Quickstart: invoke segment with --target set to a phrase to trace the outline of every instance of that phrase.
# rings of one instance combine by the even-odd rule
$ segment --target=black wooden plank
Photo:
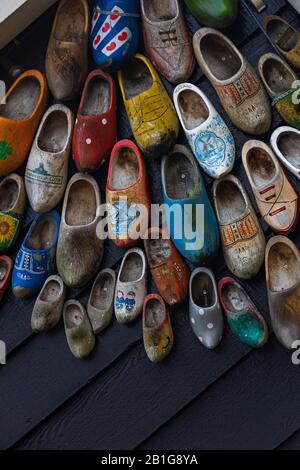
[[[283,442],[276,448],[279,450],[284,450],[289,451],[300,450],[300,430],[298,430],[287,439]]]

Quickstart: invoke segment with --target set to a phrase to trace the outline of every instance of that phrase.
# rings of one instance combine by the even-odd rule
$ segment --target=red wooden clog
[[[117,137],[116,102],[116,90],[114,82],[111,76],[107,73],[101,70],[95,70],[89,74],[86,80],[79,108],[73,136],[73,157],[79,171],[95,171],[99,168],[111,151],[116,141]]]
[[[2,255],[4,256],[0,256],[0,301],[1,301],[9,284],[10,279],[13,267],[13,262],[9,257]]]

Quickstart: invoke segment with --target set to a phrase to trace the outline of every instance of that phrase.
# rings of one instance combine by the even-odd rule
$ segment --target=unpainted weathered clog
[[[88,66],[88,39],[90,27],[90,17],[88,0],[60,0],[50,37],[47,50],[45,68],[49,87],[54,98],[61,101],[70,101],[77,98],[80,92],[87,74]]]
[[[74,300],[70,300],[64,304],[63,314],[66,337],[69,347],[73,355],[78,359],[83,359],[90,355],[95,345],[95,337],[86,311],[80,302]]]
[[[227,277],[220,280],[218,287],[219,297],[229,325],[233,334],[242,342],[254,348],[262,347],[268,341],[268,328],[263,316],[261,314],[242,286],[232,278]]]
[[[171,153],[163,158],[161,170],[164,202],[168,207],[167,222],[168,230],[175,245],[179,252],[189,261],[196,265],[208,262],[215,257],[219,249],[219,231],[216,217],[208,197],[203,179],[198,165],[189,149],[185,146],[175,145]]]
[[[284,166],[295,176],[300,180],[300,130],[298,130],[288,126],[282,126],[277,129],[272,133],[271,138],[271,145],[274,152]]]
[[[219,31],[209,28],[201,28],[194,35],[193,42],[195,54],[199,65],[215,89],[223,106],[232,122],[241,130],[247,133],[257,135],[265,134],[270,129],[271,123],[271,109],[268,97],[256,72],[237,48],[228,38]]]
[[[270,15],[265,17],[263,21],[263,25],[268,35],[275,45],[283,57],[295,68],[300,69],[300,32],[297,30],[289,23],[279,16],[274,15]]]
[[[193,71],[195,63],[193,50],[190,37],[188,31],[181,9],[179,0],[141,0],[141,13],[145,46],[147,54],[158,71],[172,83],[177,84],[185,81],[189,79]]]
[[[188,293],[189,279],[189,270],[185,262],[175,247],[166,231],[156,227],[151,227],[148,231],[144,241],[144,245],[149,267],[154,281],[159,292],[167,304],[173,305],[184,301]]]
[[[110,323],[113,315],[114,307],[114,299],[116,279],[115,271],[111,269],[104,269],[99,273],[94,282],[89,298],[87,310],[88,314],[94,333],[97,334],[104,330]]]
[[[48,89],[46,79],[42,73],[36,70],[28,70],[18,77],[13,84],[6,95],[5,104],[0,104],[0,176],[5,176],[16,170],[26,161],[37,129],[47,104],[48,96]]]
[[[0,301],[1,301],[8,287],[13,268],[13,261],[7,256],[2,255],[1,257],[0,255]]]
[[[276,110],[287,124],[300,129],[299,92],[300,88],[298,80],[296,75],[289,65],[285,61],[275,54],[271,53],[266,53],[260,59],[258,65],[260,76]]]
[[[88,283],[95,274],[99,270],[103,255],[104,237],[100,226],[101,219],[98,210],[101,203],[101,199],[99,187],[96,181],[92,176],[85,174],[77,173],[71,179],[68,184],[65,194],[62,212],[62,218],[57,249],[57,267],[60,275],[67,286],[72,287],[81,287]]]
[[[263,218],[273,231],[282,234],[289,234],[293,232],[297,226],[299,215],[299,199],[297,194],[284,172],[276,157],[270,147],[263,142],[256,140],[251,140],[245,143],[242,152],[243,165],[256,200],[257,205]]]
[[[158,74],[149,59],[140,54],[136,54],[134,58],[130,60],[127,66],[123,70],[118,72],[118,78],[125,106],[132,130],[137,143],[146,157],[158,158],[167,153],[171,150],[177,140],[179,129],[179,123],[174,106]]]
[[[148,357],[154,363],[161,361],[169,354],[172,348],[174,340],[172,327],[169,314],[168,309],[163,299],[157,294],[150,294],[145,298],[143,308],[143,338],[145,350]]]
[[[4,178],[0,183],[0,253],[6,251],[11,248],[16,240],[19,231],[21,220],[25,210],[26,200],[26,195],[24,183],[22,177],[16,174],[12,174]]]
[[[59,276],[53,275],[48,278],[44,284],[36,300],[33,310],[31,320],[31,328],[36,333],[48,331],[55,327],[61,319],[66,292],[66,289],[62,280]]]
[[[277,338],[286,348],[291,349],[294,341],[299,341],[300,335],[300,261],[299,250],[291,240],[286,237],[281,236],[277,236],[270,239],[267,245],[266,250],[265,264],[270,316],[271,316],[272,326]]]
[[[134,320],[141,313],[145,296],[146,296],[147,282],[147,265],[145,255],[141,249],[137,248],[132,248],[126,252],[122,262],[118,276],[116,285],[114,305],[116,318],[119,323],[128,323]]]
[[[196,336],[203,345],[209,349],[214,349],[220,342],[223,336],[224,324],[222,311],[219,303],[216,280],[212,271],[206,268],[199,268],[194,270],[190,279],[190,289],[189,314],[191,326]]]
[[[34,211],[39,212],[47,212],[55,208],[62,198],[66,187],[68,174],[68,167],[74,121],[73,114],[71,110],[64,105],[58,104],[50,107],[45,114],[41,122],[28,159],[25,176],[25,182],[27,194],[30,204]]]
[[[117,109],[116,96],[116,88],[113,79],[109,74],[99,70],[95,70],[89,74],[86,80],[77,116],[73,137],[73,154],[75,163],[79,171],[89,171],[94,172],[101,166],[110,153],[116,141],[117,135],[117,120],[116,113]]]
[[[174,92],[174,101],[176,110],[183,129],[195,156],[202,169],[212,178],[218,178],[223,176],[232,171],[235,158],[235,143],[232,135],[225,123],[205,94],[195,85],[188,83],[177,86]]]
[[[258,273],[264,261],[265,243],[265,238],[262,230],[255,213],[254,209],[242,184],[234,175],[228,175],[223,178],[214,182],[213,193],[216,212],[220,227],[224,258],[229,269],[238,277],[246,279],[251,279]]]
[[[106,201],[108,212],[108,228],[110,239],[112,239],[117,246],[122,247],[135,244],[148,228],[151,206],[148,178],[146,166],[143,158],[137,146],[132,142],[126,139],[118,142],[114,147],[111,155],[106,188]]]

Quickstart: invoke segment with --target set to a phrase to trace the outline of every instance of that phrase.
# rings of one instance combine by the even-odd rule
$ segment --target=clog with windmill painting
[[[150,212],[150,200],[148,180],[146,166],[140,151],[134,143],[128,140],[120,140],[114,147],[111,155],[106,188],[106,202],[108,209],[108,228],[110,239],[112,239],[117,246],[123,247],[137,243],[138,239],[144,234],[148,227]]]
[[[271,228],[274,232],[287,235],[293,232],[298,224],[299,214],[299,200],[298,195],[291,184],[273,152],[270,147],[263,142],[255,140],[251,140],[245,143],[242,152],[242,157],[244,168],[255,197],[257,205],[264,220]]]
[[[83,172],[96,171],[103,163],[110,153],[117,139],[117,124],[116,113],[117,109],[116,98],[116,88],[112,77],[99,69],[90,73],[85,84],[77,116],[73,137],[73,156],[78,170]]]
[[[98,68],[114,71],[119,70],[137,51],[140,37],[140,20],[139,16],[140,8],[139,0],[96,0],[93,14],[91,34],[91,47],[94,61]]]
[[[19,168],[25,161],[28,156],[37,128],[47,105],[48,91],[46,79],[43,74],[36,70],[30,70],[25,72],[16,79],[6,96],[6,104],[0,104],[0,176],[5,176]]]
[[[7,256],[2,256],[4,255],[0,256],[0,301],[1,301],[9,284],[9,283],[13,268],[13,261]]]
[[[26,195],[24,183],[22,177],[16,174],[11,174],[2,180],[0,184],[0,253],[6,251],[12,247],[18,235],[19,230],[22,217],[24,213],[26,201]]]
[[[195,85],[188,83],[176,86],[173,97],[178,116],[187,138],[195,156],[202,169],[212,178],[218,178],[230,172],[233,168],[235,157],[235,145],[234,138],[223,120],[205,94]]]
[[[164,155],[170,151],[174,145],[177,139],[179,130],[179,123],[174,106],[167,92],[151,62],[144,55],[138,54],[130,60],[126,67],[118,73],[119,84],[127,113],[134,136],[138,145],[146,157],[158,158]]]

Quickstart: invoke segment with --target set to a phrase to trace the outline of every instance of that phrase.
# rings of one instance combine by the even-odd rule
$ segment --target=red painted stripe
[[[282,207],[271,213],[270,212],[270,216],[274,216],[278,214],[279,213],[280,213],[286,210],[286,207],[284,206]]]
[[[260,192],[261,196],[262,195],[270,191],[270,190],[275,188],[275,185],[273,185],[261,191]]]

